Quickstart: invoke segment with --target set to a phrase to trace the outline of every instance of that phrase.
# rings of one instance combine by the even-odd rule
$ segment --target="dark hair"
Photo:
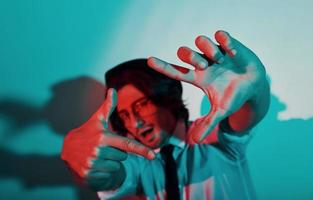
[[[185,106],[182,99],[182,86],[181,82],[170,78],[150,68],[147,64],[147,59],[135,59],[120,64],[106,72],[105,77],[107,87],[116,89],[117,91],[126,85],[131,84],[138,89],[144,93],[154,104],[161,107],[170,109],[170,110],[177,119],[183,119],[187,125],[189,116],[188,110]],[[125,135],[127,132],[124,126],[115,109],[110,117],[110,121],[114,130],[121,135]]]

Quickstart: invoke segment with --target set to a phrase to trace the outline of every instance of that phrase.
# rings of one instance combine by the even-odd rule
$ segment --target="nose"
[[[135,114],[134,114],[132,118],[130,123],[132,127],[138,129],[138,128],[142,128],[145,122],[141,117]]]

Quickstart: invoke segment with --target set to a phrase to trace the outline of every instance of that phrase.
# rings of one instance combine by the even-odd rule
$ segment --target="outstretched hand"
[[[99,109],[87,122],[80,127],[73,130],[65,137],[61,156],[63,160],[67,162],[70,168],[77,174],[86,181],[89,186],[98,191],[98,190],[113,189],[121,184],[125,177],[125,172],[121,162],[127,158],[127,152],[137,154],[149,159],[153,159],[155,157],[153,150],[132,139],[120,136],[114,133],[109,127],[109,118],[116,106],[117,100],[116,90],[112,89],[109,89],[105,100]]]
[[[184,62],[193,66],[195,70],[189,70],[183,67],[171,64],[154,57],[148,58],[148,63],[150,67],[174,79],[190,83],[203,90],[208,97],[211,103],[211,110],[207,115],[200,119],[196,120],[196,125],[188,133],[195,143],[201,143],[216,127],[221,121],[242,107],[245,103],[253,98],[266,81],[265,74],[265,70],[263,65],[257,56],[240,42],[232,37],[226,31],[216,31],[215,38],[220,47],[216,45],[213,41],[205,36],[198,36],[195,41],[195,44],[204,55],[192,50],[187,47],[180,47],[177,52],[178,57]]]

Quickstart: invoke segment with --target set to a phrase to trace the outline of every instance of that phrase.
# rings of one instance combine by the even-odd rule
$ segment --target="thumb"
[[[223,115],[221,111],[216,109],[212,109],[209,114],[208,114],[196,124],[197,128],[196,127],[197,131],[195,131],[192,135],[192,140],[196,143],[202,143],[202,142],[209,134],[213,132],[213,131],[219,123],[223,117]]]

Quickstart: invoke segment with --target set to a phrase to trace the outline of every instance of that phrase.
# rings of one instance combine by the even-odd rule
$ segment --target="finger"
[[[155,70],[169,77],[174,79],[191,83],[194,82],[195,78],[193,77],[195,76],[194,71],[187,69],[183,67],[170,64],[164,61],[154,57],[150,57],[149,59],[148,57],[148,65]]]
[[[90,170],[86,176],[86,179],[89,179],[89,182],[92,178],[92,180],[99,179],[99,180],[101,179],[105,179],[110,177],[111,175],[110,173],[97,170]]]
[[[112,179],[112,175],[113,174],[104,172],[98,171],[92,171],[87,175],[86,179],[86,183],[87,181],[89,187],[96,191],[104,190],[106,185],[107,185],[108,181],[108,180]]]
[[[115,134],[110,134],[108,133],[104,135],[103,136],[100,142],[102,146],[111,146],[117,148],[126,152],[133,153],[144,157],[150,160],[153,159],[154,159],[155,155],[154,151],[151,149],[138,142],[135,140],[117,135]]]
[[[119,162],[111,160],[95,159],[92,162],[92,170],[97,170],[103,172],[107,172],[109,173],[118,171],[120,169],[121,165]]]
[[[182,61],[194,66],[196,68],[194,69],[202,70],[208,67],[209,65],[208,61],[205,59],[198,53],[187,47],[180,47],[177,52],[177,55]]]
[[[233,38],[225,31],[222,31],[220,30],[215,33],[215,38],[216,40],[226,52],[226,53],[232,57],[234,57],[236,55],[237,51],[235,47],[235,42]]]
[[[127,153],[118,149],[117,149],[113,147],[106,146],[104,147],[102,146],[98,148],[97,158],[102,159],[100,158],[105,159],[103,158],[112,160],[121,161],[126,160],[127,156]]]
[[[196,46],[198,47],[200,51],[204,53],[208,58],[219,64],[223,62],[224,60],[224,56],[216,44],[209,38],[205,36],[198,36],[195,41]]]
[[[109,88],[107,92],[107,94],[106,98],[104,102],[100,108],[97,112],[98,119],[100,119],[101,120],[103,125],[105,129],[108,129],[109,119],[110,116],[114,110],[117,104],[117,94],[114,88]]]
[[[114,110],[117,104],[117,94],[115,89],[111,88],[109,88],[107,94],[106,101],[104,102],[103,109],[104,117],[105,121],[109,121],[108,120],[110,116]]]

